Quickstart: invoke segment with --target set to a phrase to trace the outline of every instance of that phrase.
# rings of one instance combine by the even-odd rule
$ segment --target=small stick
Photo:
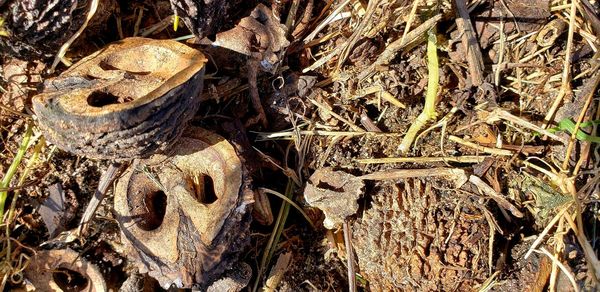
[[[459,15],[456,19],[457,28],[462,33],[462,42],[467,54],[467,58],[472,85],[477,86],[481,85],[484,81],[483,70],[484,64],[481,51],[470,19],[465,0],[456,0],[455,3]]]
[[[348,272],[349,292],[357,292],[356,285],[355,266],[354,262],[355,262],[353,249],[351,241],[352,235],[351,230],[348,225],[348,221],[344,221],[343,225],[344,237],[344,243],[345,241],[347,260]]]
[[[497,155],[508,156],[512,156],[514,153],[510,150],[494,148],[490,147],[483,146],[463,139],[453,135],[449,135],[448,140],[477,150],[483,152],[490,154]]]
[[[82,217],[78,228],[76,234],[80,236],[87,233],[88,228],[90,223],[94,217],[97,210],[100,204],[104,198],[108,189],[115,179],[119,176],[120,172],[120,163],[113,162],[109,167],[102,175],[100,179],[98,187],[94,195],[88,204],[84,213]]]
[[[261,125],[266,128],[268,125],[267,117],[261,102],[257,85],[258,66],[260,66],[260,62],[257,58],[251,57],[248,62],[248,82],[250,91],[250,95],[252,103],[254,108],[258,113],[256,119],[261,122]]]
[[[363,112],[362,114],[361,112],[360,120],[361,124],[370,132],[376,132],[380,133],[382,132],[373,121],[369,118],[367,114]]]
[[[463,169],[455,168],[436,167],[438,168],[420,169],[392,169],[381,171],[379,171],[357,177],[360,179],[367,180],[394,180],[411,178],[436,177],[442,177],[453,178],[459,188],[461,186],[468,180],[466,173]]]
[[[511,212],[516,218],[521,218],[525,215],[521,212],[512,204],[502,196],[495,191],[495,190],[482,180],[478,177],[472,174],[469,178],[469,182],[473,183],[480,191],[482,193],[490,197],[502,208],[506,209]]]
[[[356,159],[355,161],[360,164],[372,164],[395,163],[427,163],[442,162],[449,163],[447,162],[464,163],[480,163],[487,158],[493,156],[447,156],[443,157],[398,157],[378,158]]]

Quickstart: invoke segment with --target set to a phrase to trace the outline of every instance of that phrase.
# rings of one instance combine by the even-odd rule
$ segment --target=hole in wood
[[[191,179],[194,190],[194,195],[197,201],[203,204],[208,205],[214,203],[218,198],[216,195],[214,188],[214,184],[213,180],[210,176],[206,175],[199,175],[201,176],[196,176]]]
[[[143,202],[146,212],[139,215],[139,219],[137,223],[140,228],[146,231],[151,231],[157,228],[162,224],[166,211],[167,202],[167,198],[166,194],[162,191],[158,190],[146,194]]]
[[[85,290],[88,285],[88,279],[80,273],[66,268],[57,268],[52,274],[53,279],[56,284],[64,291],[69,292],[76,292]]]
[[[116,96],[110,93],[101,91],[94,91],[88,96],[87,101],[88,104],[93,107],[101,107],[106,106],[112,104],[118,104],[119,102],[119,97]]]

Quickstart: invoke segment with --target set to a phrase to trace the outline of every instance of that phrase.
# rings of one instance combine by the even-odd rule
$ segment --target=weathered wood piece
[[[455,2],[458,16],[455,20],[459,31],[461,32],[461,36],[464,49],[467,53],[467,59],[469,67],[469,75],[471,79],[472,86],[480,86],[484,81],[484,64],[482,55],[474,28],[471,21],[465,0],[456,0]]]
[[[206,289],[212,282],[219,280],[223,272],[237,263],[237,254],[245,248],[249,239],[250,205],[253,201],[253,193],[249,188],[244,168],[233,147],[224,138],[200,128],[190,127],[169,153],[159,154],[147,159],[136,161],[119,180],[116,187],[114,206],[128,255],[136,264],[142,273],[146,273],[158,280],[165,289],[174,283],[178,287]]]
[[[59,249],[57,250],[38,250],[32,258],[24,272],[25,276],[37,291],[79,291],[94,292],[107,291],[107,286],[103,275],[97,267],[83,258],[79,253],[70,249]]]
[[[109,45],[103,49],[83,59],[59,76],[47,82],[45,92],[33,98],[33,108],[38,118],[39,125],[48,140],[65,150],[74,154],[94,158],[103,159],[126,160],[138,157],[146,157],[170,147],[181,134],[187,123],[198,109],[206,59],[202,53],[176,41],[139,38],[129,38]]]

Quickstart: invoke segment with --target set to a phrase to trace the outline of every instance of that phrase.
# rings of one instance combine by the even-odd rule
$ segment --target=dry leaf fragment
[[[325,215],[324,226],[329,229],[339,228],[347,217],[355,214],[358,209],[357,199],[362,195],[364,186],[363,180],[352,175],[341,171],[335,171],[330,168],[324,168],[316,171],[310,178],[304,193],[305,198],[308,204],[323,211]]]
[[[216,41],[212,45],[223,47],[245,55],[259,58],[262,69],[268,72],[272,72],[279,61],[279,57],[276,53],[282,51],[289,46],[289,42],[286,38],[286,27],[274,18],[270,9],[260,3],[248,17],[241,19],[238,25],[234,28],[216,35]]]

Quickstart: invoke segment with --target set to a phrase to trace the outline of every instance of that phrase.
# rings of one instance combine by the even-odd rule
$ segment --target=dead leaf
[[[357,199],[362,195],[364,186],[363,180],[352,175],[341,171],[335,171],[330,168],[324,168],[316,171],[310,178],[304,192],[305,198],[308,204],[323,211],[325,215],[324,226],[329,229],[339,228],[347,217],[354,215],[358,209]]]

